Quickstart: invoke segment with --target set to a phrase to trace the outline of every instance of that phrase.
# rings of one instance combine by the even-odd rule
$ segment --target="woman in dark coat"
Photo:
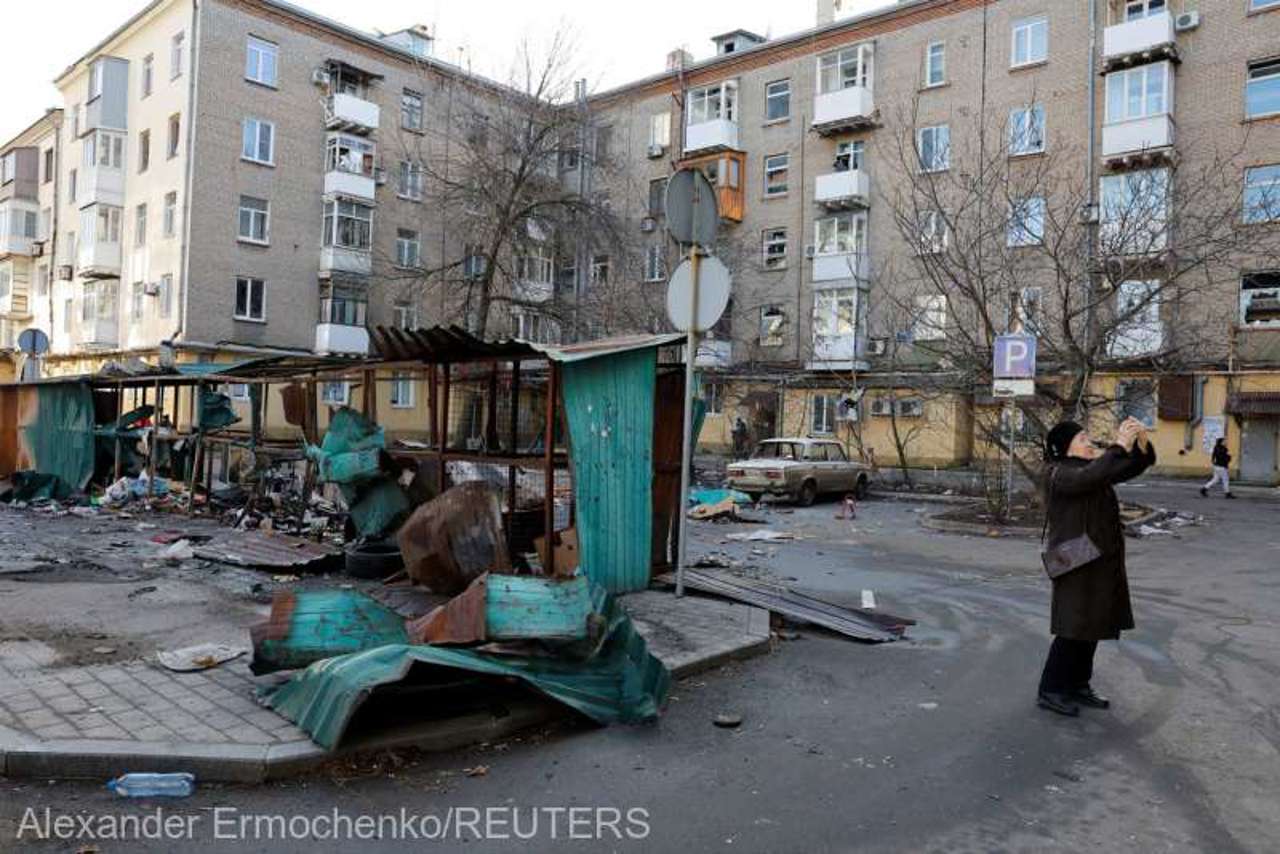
[[[1135,478],[1155,462],[1155,452],[1141,423],[1131,418],[1121,424],[1111,445],[1103,450],[1080,425],[1067,420],[1050,430],[1046,442],[1048,496],[1046,549],[1086,533],[1101,556],[1053,579],[1051,630],[1054,637],[1039,685],[1038,705],[1069,717],[1078,715],[1080,705],[1106,709],[1110,703],[1090,687],[1094,655],[1098,640],[1118,639],[1120,632],[1134,627],[1125,567],[1125,547],[1118,500],[1112,485]]]

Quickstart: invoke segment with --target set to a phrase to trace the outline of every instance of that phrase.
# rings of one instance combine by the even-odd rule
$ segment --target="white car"
[[[870,484],[870,468],[861,462],[850,460],[841,444],[832,440],[805,438],[776,438],[759,442],[752,458],[730,464],[727,469],[727,483],[730,488],[741,491],[757,501],[765,494],[790,497],[803,506],[810,506],[820,494],[852,494],[861,499],[867,494]]]

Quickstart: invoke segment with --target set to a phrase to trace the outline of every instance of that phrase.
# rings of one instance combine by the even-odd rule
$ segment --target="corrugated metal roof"
[[[1280,392],[1238,392],[1229,395],[1225,409],[1227,413],[1238,415],[1265,416],[1280,416]]]
[[[545,358],[554,361],[567,363],[640,349],[646,349],[676,343],[685,340],[682,334],[647,334],[618,336],[567,345],[541,345],[514,339],[486,341],[455,325],[426,329],[406,330],[394,327],[379,326],[371,329],[371,342],[378,357],[387,361],[421,361],[425,363],[462,363],[474,361]]]

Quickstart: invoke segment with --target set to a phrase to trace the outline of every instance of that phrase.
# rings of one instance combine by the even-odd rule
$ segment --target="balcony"
[[[1109,166],[1140,165],[1165,159],[1171,154],[1174,141],[1174,124],[1170,115],[1166,113],[1104,125],[1102,131],[1102,153]]]
[[[39,210],[36,202],[18,198],[12,198],[0,205],[0,258],[11,255],[32,256],[35,251],[36,237],[38,232]]]
[[[738,124],[734,121],[723,119],[712,120],[688,125],[686,129],[685,152],[689,152],[722,149],[738,149]]]
[[[380,109],[376,103],[349,93],[334,93],[326,100],[326,127],[331,130],[343,130],[356,133],[370,133],[379,129]]]
[[[820,94],[815,97],[814,108],[813,129],[822,136],[867,129],[877,124],[872,93],[870,89],[862,86],[852,86]]]
[[[843,171],[817,175],[815,179],[815,202],[829,209],[836,210],[868,206],[870,197],[869,176],[866,171],[859,169],[851,169]]]
[[[81,208],[94,204],[101,204],[122,207],[124,203],[125,173],[123,169],[96,164],[89,166],[84,166],[78,178],[77,193],[75,201],[76,205]]]
[[[816,254],[813,258],[812,282],[821,282],[858,279],[863,281],[869,277],[869,258],[866,252],[836,252],[838,253]]]
[[[320,267],[321,275],[336,273],[345,273],[363,276],[368,276],[372,274],[372,257],[370,251],[333,246],[326,246],[322,248]]]
[[[1166,11],[1157,14],[1108,26],[1104,31],[1103,58],[1103,72],[1164,59],[1178,59],[1175,39],[1174,16]]]
[[[853,334],[848,335],[820,336],[814,336],[812,358],[807,364],[807,368],[814,369],[853,365],[858,360],[857,347],[857,336]]]
[[[551,299],[554,294],[554,285],[550,280],[542,281],[530,279],[517,279],[513,284],[513,297],[518,301],[530,303],[542,303]]]
[[[106,348],[115,348],[118,344],[118,323],[115,316],[96,318],[90,321],[81,321],[77,331],[76,340],[78,344],[85,347]]]
[[[372,174],[368,175],[336,169],[326,171],[324,178],[324,192],[326,196],[338,196],[363,199],[372,201],[375,197],[376,182]]]
[[[369,334],[365,327],[345,324],[320,322],[316,324],[315,352],[319,354],[352,354],[367,355],[369,350]]]
[[[29,301],[29,278],[33,272],[28,262],[21,262],[0,264],[0,281],[7,282],[7,287],[0,290],[0,318],[11,320],[23,320],[31,316]]]
[[[122,259],[121,244],[117,242],[95,241],[80,244],[77,254],[77,272],[83,278],[91,279],[100,278],[118,278],[121,274]]]

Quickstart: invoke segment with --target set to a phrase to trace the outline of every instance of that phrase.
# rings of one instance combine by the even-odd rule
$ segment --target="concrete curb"
[[[966,534],[989,537],[992,530],[997,530],[1000,538],[1040,538],[1040,528],[1023,526],[1011,527],[1002,527],[950,520],[939,519],[936,515],[921,515],[918,522],[922,527],[939,532]],[[1165,511],[1151,510],[1142,516],[1124,523],[1125,529],[1135,529],[1163,515]]]
[[[504,738],[567,714],[565,708],[549,700],[534,698],[507,704],[504,714],[478,712],[443,721],[426,722],[368,736],[330,752],[307,739],[262,745],[70,739],[40,741],[14,730],[0,726],[0,777],[35,779],[68,778],[106,780],[127,772],[192,772],[199,781],[257,784],[303,774],[329,761],[385,750],[409,747],[430,752],[441,752]],[[669,663],[672,678],[682,678],[729,662],[761,654],[770,650],[769,612],[755,607],[750,614],[747,639],[739,638]]]
[[[897,501],[916,501],[951,504],[959,505],[973,503],[982,500],[975,496],[932,494],[934,493],[911,493],[888,491],[872,490],[869,497]]]

